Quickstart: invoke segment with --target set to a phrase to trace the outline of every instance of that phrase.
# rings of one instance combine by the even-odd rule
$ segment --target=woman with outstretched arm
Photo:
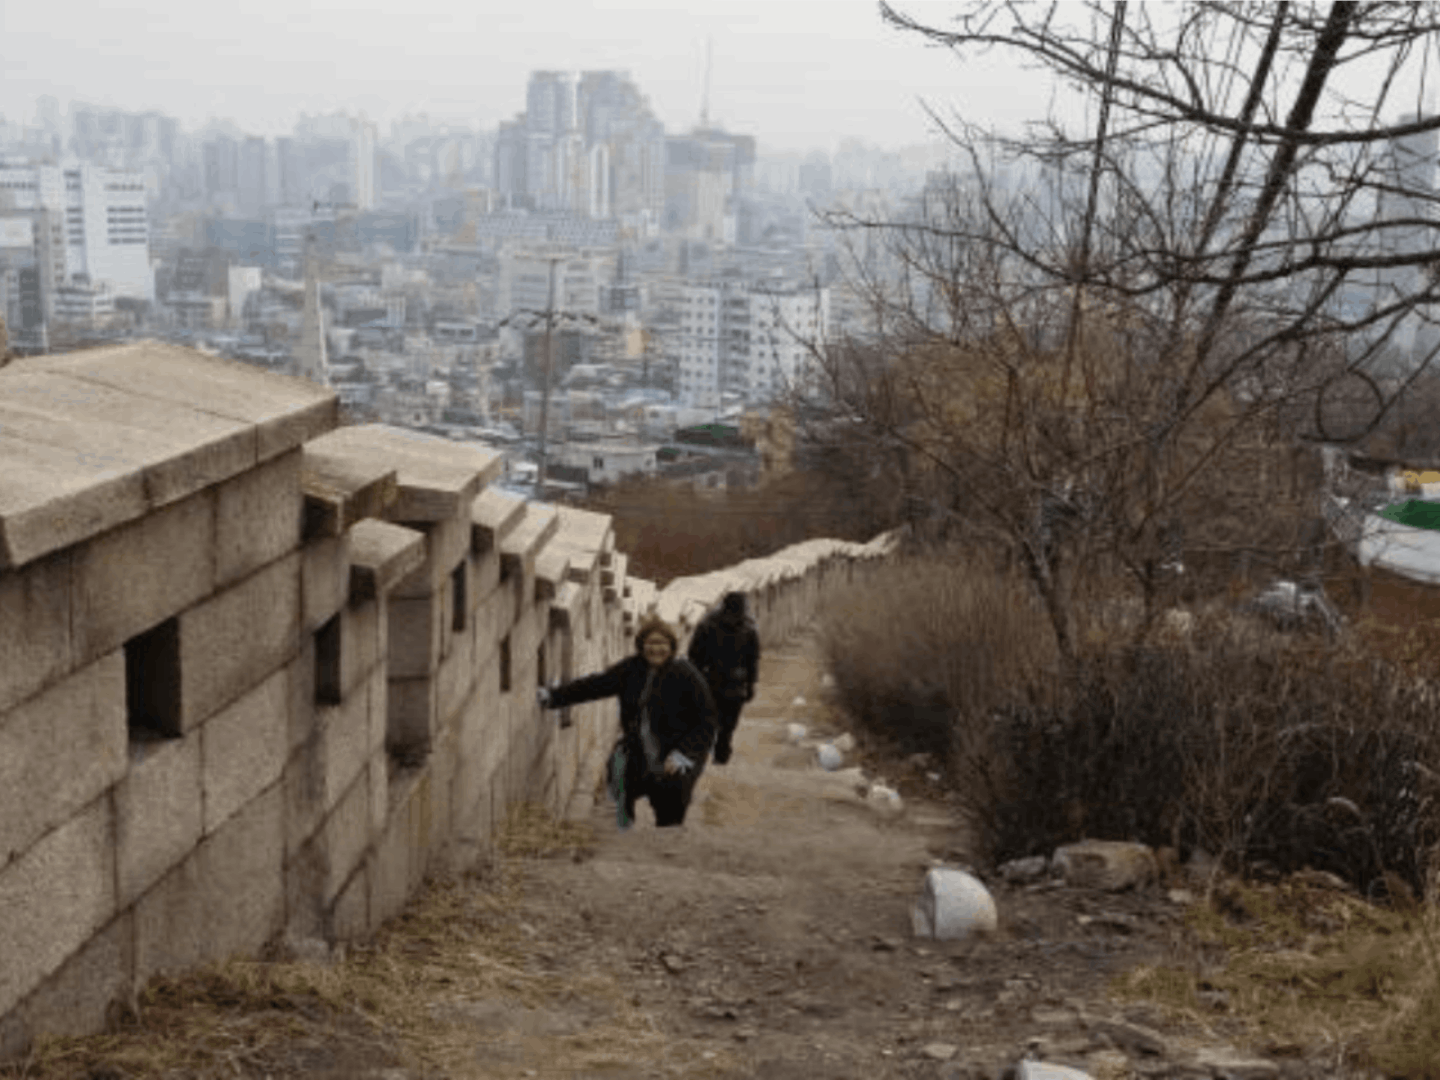
[[[641,626],[636,637],[637,652],[602,672],[550,688],[540,688],[537,696],[542,707],[556,709],[611,697],[619,697],[621,734],[610,760],[611,788],[619,804],[621,828],[633,822],[636,799],[644,796],[649,800],[658,828],[682,825],[694,791],[716,737],[716,708],[705,680],[688,660],[678,654],[678,636],[665,621],[652,617]]]

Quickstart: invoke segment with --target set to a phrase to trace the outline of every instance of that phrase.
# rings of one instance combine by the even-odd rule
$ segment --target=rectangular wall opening
[[[320,705],[339,705],[342,698],[341,675],[341,616],[337,614],[320,627],[314,634],[315,660],[315,704]]]
[[[542,643],[537,650],[537,685],[543,687],[547,685],[546,659],[546,649]]]
[[[457,633],[463,632],[466,628],[468,608],[467,600],[466,561],[462,559],[451,574],[452,612],[452,630]]]
[[[127,728],[132,739],[178,738],[182,735],[180,709],[180,667],[178,618],[172,618],[127,641],[124,646],[126,677]]]
[[[510,639],[508,635],[500,642],[499,650],[500,682],[500,691],[505,694],[511,690],[511,648]]]

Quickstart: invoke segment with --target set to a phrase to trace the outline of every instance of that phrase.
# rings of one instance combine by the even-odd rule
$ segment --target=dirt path
[[[657,831],[643,803],[636,828],[620,834],[606,802],[592,811],[597,845],[584,861],[536,860],[525,864],[516,911],[555,975],[576,979],[606,972],[626,988],[628,1005],[652,1020],[658,1040],[637,1047],[632,1064],[617,1071],[584,1071],[584,1046],[576,1056],[550,1041],[497,1033],[477,1059],[484,1076],[624,1077],[694,1075],[763,1077],[964,1077],[1014,1064],[1037,1033],[1036,1012],[1052,1026],[1073,1027],[1077,995],[1099,993],[1112,962],[1141,943],[1107,946],[1102,937],[1041,955],[1074,928],[1073,914],[1051,900],[1005,902],[1005,929],[997,940],[981,943],[923,943],[912,939],[909,912],[924,873],[938,856],[956,852],[958,832],[942,806],[911,798],[901,818],[886,819],[862,803],[849,783],[804,764],[784,739],[789,721],[813,722],[822,679],[812,639],[802,638],[766,655],[757,699],[747,708],[730,765],[707,768],[685,827]],[[558,1032],[596,1020],[580,1000],[536,1012]]]

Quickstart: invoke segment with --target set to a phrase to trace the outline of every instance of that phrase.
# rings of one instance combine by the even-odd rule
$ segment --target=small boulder
[[[845,732],[832,741],[834,746],[843,753],[850,753],[855,749],[856,741],[852,734]]]
[[[792,722],[787,725],[786,734],[786,741],[792,745],[798,745],[805,740],[808,734],[808,730],[806,726],[802,724]]]
[[[1049,870],[1049,861],[1043,854],[1009,861],[999,867],[1000,875],[1006,883],[1015,885],[1033,882],[1045,877]]]
[[[1158,879],[1158,866],[1153,852],[1147,845],[1125,842],[1086,840],[1058,848],[1054,854],[1053,865],[1069,885],[1080,887],[1114,891],[1145,887]]]
[[[1198,1049],[1193,1060],[1200,1068],[1209,1069],[1212,1075],[1227,1080],[1271,1080],[1279,1075],[1280,1069],[1277,1063],[1264,1059],[1248,1058],[1227,1047]]]
[[[791,700],[791,707],[797,709],[806,707],[806,699],[802,696],[797,696]]]
[[[1166,1056],[1170,1049],[1160,1033],[1144,1025],[1121,1020],[1093,1017],[1086,1017],[1086,1027],[1094,1034],[1103,1035],[1116,1046],[1130,1053]]]
[[[870,786],[865,796],[867,804],[873,809],[883,814],[892,816],[900,814],[903,810],[903,801],[899,793],[883,784],[877,783]]]
[[[1038,1061],[1023,1060],[1017,1064],[1015,1071],[1015,1080],[1092,1080],[1090,1074],[1080,1069]]]
[[[843,763],[843,753],[832,743],[825,743],[818,747],[816,753],[816,760],[820,767],[828,772],[832,772],[840,768]]]
[[[996,931],[999,919],[993,899],[982,882],[962,870],[932,869],[926,874],[921,895],[912,912],[913,929],[917,937],[945,940],[960,940],[978,932],[987,933]]]

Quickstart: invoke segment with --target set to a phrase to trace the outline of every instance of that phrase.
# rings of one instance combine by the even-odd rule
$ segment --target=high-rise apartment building
[[[88,164],[74,167],[0,165],[0,186],[11,211],[47,210],[50,222],[52,272],[57,287],[83,278],[94,284],[104,282],[117,297],[153,300],[153,278],[149,261],[149,230],[143,177],[140,173],[111,170]]]
[[[378,190],[376,169],[377,141],[377,126],[363,117],[357,118],[341,113],[324,116],[302,116],[295,129],[296,139],[305,144],[312,150],[309,174],[312,179],[320,171],[316,166],[314,150],[322,146],[340,143],[344,146],[344,180],[339,182],[348,192],[347,198],[361,209],[372,209],[377,202]]]
[[[4,318],[12,344],[27,348],[44,348],[45,328],[54,315],[54,296],[57,283],[53,263],[53,242],[56,238],[51,229],[51,215],[44,209],[19,210],[6,208],[6,188],[0,185],[0,317]],[[63,240],[63,230],[57,237]]]
[[[665,144],[663,128],[626,73],[614,71],[582,72],[578,82],[567,72],[542,71],[532,73],[527,92],[527,110],[513,121],[500,125],[494,147],[494,183],[509,207],[562,212],[593,218],[619,217],[631,230],[658,223],[665,202]]]
[[[206,194],[211,198],[236,198],[240,184],[240,147],[236,140],[227,136],[218,136],[205,143],[203,149],[204,182]]]
[[[575,83],[571,73],[555,71],[537,71],[531,73],[527,94],[525,118],[527,132],[533,135],[546,135],[553,138],[565,135],[575,128],[576,114]]]
[[[829,320],[829,292],[777,284],[752,283],[735,279],[687,283],[682,293],[681,352],[677,391],[683,404],[701,408],[718,408],[724,394],[736,394],[751,402],[770,400],[812,385],[816,372],[813,348],[825,338]]]
[[[1440,154],[1440,132],[1432,130],[1394,140],[1387,149],[1382,165],[1387,190],[1381,193],[1376,211],[1381,228],[1379,246],[1383,255],[1417,256],[1440,248],[1440,218],[1434,206]],[[1440,348],[1440,328],[1433,322],[1440,314],[1427,304],[1426,309],[1409,312],[1390,333],[1388,345],[1404,367],[1414,367]],[[1385,267],[1377,272],[1373,303],[1383,308],[1423,289],[1425,271],[1421,266]],[[1405,124],[1421,119],[1416,114],[1402,116],[1398,123]]]
[[[237,150],[236,186],[238,208],[243,214],[251,215],[260,213],[266,205],[266,181],[268,150],[265,138],[250,135],[240,143]]]
[[[377,200],[376,169],[376,125],[363,119],[355,121],[352,135],[353,161],[353,180],[351,185],[355,206],[361,210],[373,210]]]

